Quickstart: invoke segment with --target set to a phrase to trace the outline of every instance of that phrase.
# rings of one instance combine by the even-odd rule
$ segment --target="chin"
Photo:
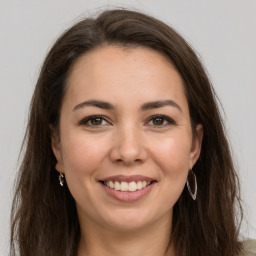
[[[144,211],[142,212],[137,209],[119,209],[121,210],[113,211],[111,216],[110,214],[109,219],[105,219],[106,226],[107,226],[111,229],[118,231],[129,231],[141,229],[145,228],[155,219],[153,215],[151,215]],[[107,217],[105,214],[105,218]]]

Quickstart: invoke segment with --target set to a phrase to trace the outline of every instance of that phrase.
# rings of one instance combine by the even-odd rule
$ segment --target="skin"
[[[105,46],[87,53],[78,60],[73,67],[68,79],[66,92],[61,109],[60,124],[60,134],[52,134],[52,147],[57,160],[56,169],[64,174],[68,187],[76,202],[81,229],[81,238],[78,255],[106,256],[111,255],[133,256],[140,255],[175,255],[173,247],[168,246],[171,228],[173,206],[178,199],[184,188],[188,172],[199,158],[203,131],[201,124],[196,127],[196,136],[192,136],[188,105],[185,95],[181,77],[172,64],[162,55],[150,49],[140,47],[130,49],[112,46]],[[107,177],[120,174],[125,175],[142,175],[152,178],[157,181],[149,193],[142,198],[134,202],[122,202],[113,198],[106,193],[99,181]],[[81,103],[90,100],[97,100],[107,102],[113,105],[114,109],[106,109],[93,106],[77,106]],[[141,110],[144,103],[171,100],[178,106],[169,105],[160,107]],[[91,120],[81,121],[92,115],[100,115],[104,118]],[[154,115],[165,115],[171,122],[161,117],[157,119]]]

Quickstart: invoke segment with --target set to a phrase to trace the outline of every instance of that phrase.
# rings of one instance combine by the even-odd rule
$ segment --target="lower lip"
[[[134,191],[135,192],[125,191],[119,191],[111,188],[101,183],[100,183],[108,195],[109,195],[117,200],[124,202],[133,202],[138,200],[149,194],[155,183],[154,181],[153,183],[142,189]]]

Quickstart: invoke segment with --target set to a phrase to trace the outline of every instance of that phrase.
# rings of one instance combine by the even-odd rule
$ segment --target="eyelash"
[[[101,120],[106,122],[109,123],[104,116],[100,115],[91,115],[93,116],[89,116],[79,122],[79,126],[80,125],[91,127],[95,127],[96,128],[98,126],[102,126],[102,124],[98,125],[89,124],[87,123],[94,121],[92,120],[101,119]]]
[[[171,118],[167,116],[163,115],[155,115],[151,117],[147,120],[147,124],[152,121],[157,120],[155,119],[159,119],[164,120],[162,121],[166,123],[164,124],[156,125],[152,124],[152,126],[157,126],[162,127],[170,125],[176,125],[176,122]]]
[[[170,125],[177,125],[175,121],[171,118],[167,116],[163,115],[156,115],[152,116],[147,120],[146,125],[149,126],[162,127]],[[105,117],[101,115],[91,115],[93,116],[89,116],[79,122],[79,125],[96,128],[106,125],[106,124],[93,125],[92,122],[90,125],[89,122],[91,122],[97,120],[95,119],[100,119],[102,123],[103,121],[104,121],[111,125],[112,124],[108,121],[107,121]],[[152,124],[148,124],[151,122],[157,119],[159,119],[163,120],[164,124],[156,125]]]

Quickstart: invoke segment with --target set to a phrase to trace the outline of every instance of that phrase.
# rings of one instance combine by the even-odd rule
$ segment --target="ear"
[[[59,172],[64,173],[63,162],[62,157],[61,146],[59,132],[58,134],[55,127],[54,129],[51,125],[50,129],[51,131],[51,147],[57,161],[55,169]]]
[[[200,124],[199,123],[196,127],[196,133],[193,139],[190,154],[190,164],[189,168],[191,169],[194,166],[198,159],[200,155],[202,142],[203,138],[203,126]]]

